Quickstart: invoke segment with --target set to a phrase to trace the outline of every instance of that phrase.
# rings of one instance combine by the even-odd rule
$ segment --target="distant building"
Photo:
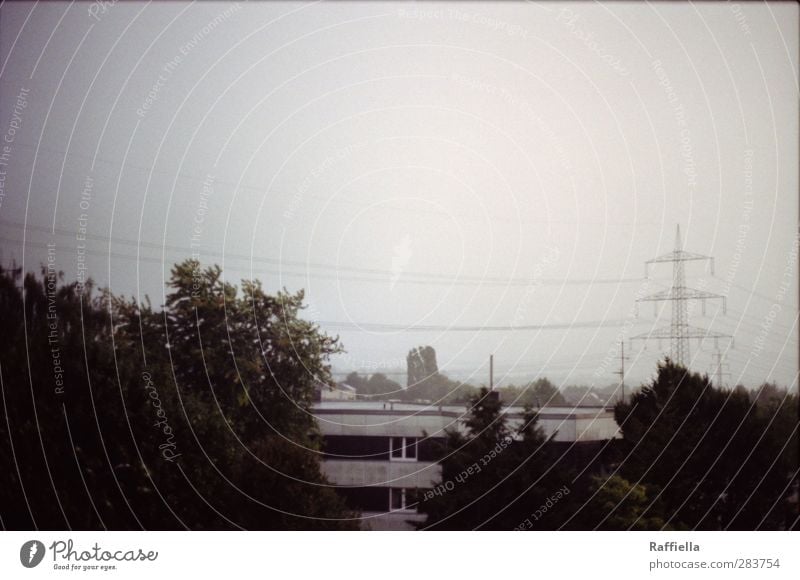
[[[335,385],[321,384],[319,385],[320,401],[356,401],[356,392],[355,388],[345,383],[339,383]]]
[[[312,408],[324,440],[323,472],[352,508],[361,511],[365,528],[376,530],[409,530],[414,528],[413,523],[424,521],[424,515],[417,512],[413,499],[416,495],[434,487],[441,480],[441,468],[438,463],[437,444],[445,441],[445,429],[463,429],[462,421],[466,412],[465,406],[439,406],[394,402],[323,400]],[[547,436],[555,434],[553,441],[578,450],[582,456],[596,456],[595,449],[609,439],[618,437],[618,429],[612,412],[603,407],[546,407],[539,410],[539,425]],[[523,409],[519,407],[504,408],[511,430],[521,425],[523,418]]]

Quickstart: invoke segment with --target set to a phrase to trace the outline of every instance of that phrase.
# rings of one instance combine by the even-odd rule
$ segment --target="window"
[[[390,440],[390,457],[392,461],[417,461],[417,438],[413,437],[392,437]]]
[[[411,488],[390,488],[390,511],[416,511],[416,490]]]

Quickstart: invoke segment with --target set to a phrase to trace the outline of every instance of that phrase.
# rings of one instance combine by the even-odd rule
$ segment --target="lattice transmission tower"
[[[714,272],[714,257],[683,251],[679,224],[676,231],[675,249],[671,252],[645,262],[645,278],[649,275],[650,264],[673,263],[673,280],[670,288],[638,299],[637,302],[658,302],[671,301],[672,307],[671,324],[631,338],[645,340],[652,339],[669,340],[671,344],[671,357],[674,362],[684,367],[688,367],[690,339],[702,340],[708,338],[714,338],[716,344],[720,338],[732,338],[731,335],[718,333],[690,325],[688,303],[694,300],[700,300],[705,315],[705,301],[711,299],[723,299],[723,314],[726,313],[726,296],[687,287],[685,281],[684,262],[710,260],[712,277]]]
[[[713,356],[714,360],[714,364],[709,375],[712,375],[716,377],[716,386],[721,387],[725,386],[724,376],[731,377],[731,373],[727,371],[728,365],[724,361],[725,354],[718,350]]]

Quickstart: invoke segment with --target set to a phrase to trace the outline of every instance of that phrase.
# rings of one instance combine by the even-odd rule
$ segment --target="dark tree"
[[[551,469],[557,460],[552,448],[537,424],[537,415],[530,410],[521,425],[512,431],[508,425],[498,396],[484,388],[471,400],[469,413],[463,423],[463,430],[450,430],[443,453],[442,479],[433,489],[419,495],[419,510],[428,516],[422,527],[428,529],[485,529],[508,530],[519,528],[528,520],[536,529],[554,529],[570,512],[569,469]]]
[[[728,391],[714,387],[707,377],[692,373],[668,360],[659,366],[657,377],[626,403],[619,403],[615,409],[616,420],[622,427],[626,455],[621,464],[622,474],[631,484],[645,483],[661,490],[642,513],[642,517],[662,517],[667,524],[694,529],[782,529],[790,525],[796,516],[787,499],[792,490],[792,478],[797,469],[797,396],[787,394],[776,406],[764,407],[753,404],[747,393],[740,390]]]
[[[0,467],[4,471],[0,492],[0,515],[5,528],[92,529],[320,529],[353,528],[351,516],[319,470],[319,439],[314,420],[308,413],[315,381],[329,378],[328,356],[338,350],[338,343],[298,316],[303,294],[266,295],[257,282],[243,282],[241,293],[222,281],[219,267],[202,270],[191,260],[173,268],[166,305],[160,310],[94,290],[92,285],[63,284],[49,273],[42,279],[28,274],[19,287],[20,272],[0,271],[2,411],[9,420],[0,422]]]

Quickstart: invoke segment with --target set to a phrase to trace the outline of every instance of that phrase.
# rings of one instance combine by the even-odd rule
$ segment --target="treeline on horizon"
[[[437,370],[427,371],[422,375],[408,380],[408,385],[404,387],[398,382],[391,379],[384,373],[360,374],[356,371],[350,372],[341,383],[355,388],[358,400],[418,402],[449,405],[467,403],[479,393],[481,388],[468,383],[451,379]],[[548,378],[542,377],[526,384],[518,386],[513,384],[496,387],[502,401],[507,405],[520,406],[558,406],[570,404],[568,400]],[[592,398],[591,401],[596,403],[597,399]],[[613,395],[609,392],[609,401]]]
[[[480,388],[465,382],[451,379],[439,370],[434,347],[428,346],[419,346],[410,350],[407,356],[406,386],[404,387],[383,373],[361,374],[355,371],[348,373],[342,383],[354,388],[359,399],[383,401],[394,400],[440,404],[456,404],[469,402],[479,393]],[[557,387],[544,376],[521,386],[511,384],[495,388],[504,404],[517,406],[556,406],[569,404],[567,400]],[[614,394],[613,386],[608,394],[609,398]]]
[[[450,379],[447,375],[439,371],[433,347],[425,346],[412,349],[408,354],[407,383],[405,387],[382,372],[350,371],[340,383],[355,388],[358,400],[420,402],[418,403],[451,404],[466,403],[473,399],[485,385],[476,386],[467,382]],[[583,406],[613,406],[623,398],[620,383],[606,385],[602,387],[579,385],[556,386],[545,375],[532,380],[525,381],[518,385],[512,382],[493,387],[506,406],[532,407]],[[765,382],[750,392],[744,385],[739,384],[733,389],[754,398],[764,400],[780,397],[787,390],[773,382]],[[641,389],[638,385],[631,390],[628,385],[627,397]],[[415,364],[414,359],[425,361],[420,365]]]
[[[243,281],[238,288],[224,281],[220,268],[188,260],[173,267],[165,303],[159,308],[75,282],[67,283],[50,268],[38,275],[0,268],[0,382],[2,413],[0,424],[0,522],[5,529],[360,529],[359,514],[348,508],[320,471],[321,438],[310,409],[318,383],[332,384],[330,357],[342,351],[342,344],[302,317],[303,292],[266,294],[259,281]],[[787,529],[797,528],[798,396],[768,385],[754,393],[716,388],[708,379],[665,361],[653,381],[614,408],[622,438],[589,448],[554,443],[537,427],[536,398],[528,399],[528,420],[519,432],[511,432],[501,409],[510,402],[477,389],[463,395],[469,409],[462,432],[451,431],[442,447],[442,480],[435,490],[418,490],[417,509],[428,517],[421,529]],[[422,348],[409,353],[417,377],[441,376],[436,388],[447,389],[449,378],[428,372],[431,352]],[[560,395],[548,381],[539,383],[536,397]]]

